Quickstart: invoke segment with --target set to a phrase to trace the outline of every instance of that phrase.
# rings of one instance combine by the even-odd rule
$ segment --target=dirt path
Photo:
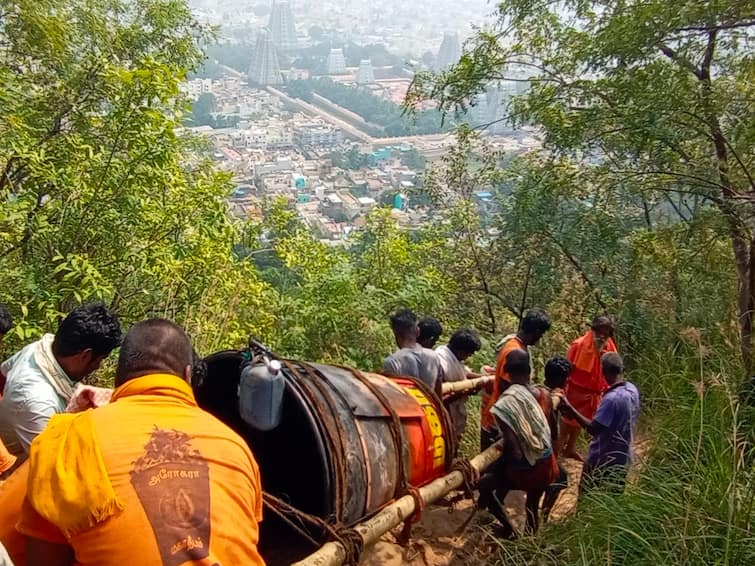
[[[360,564],[368,566],[485,566],[497,545],[487,527],[493,520],[486,512],[479,512],[463,533],[457,535],[457,531],[469,517],[472,511],[472,501],[464,500],[452,508],[434,504],[423,511],[422,518],[413,528],[411,541],[406,549],[396,543],[395,534],[388,535],[366,552]],[[557,521],[569,514],[575,508],[581,464],[568,460],[563,463],[569,476],[569,486],[562,494],[552,512],[552,520]],[[506,509],[515,527],[521,530],[524,522],[524,501],[523,492],[511,492],[505,500]]]
[[[473,520],[460,535],[457,531],[469,517],[472,511],[472,501],[464,500],[452,508],[440,505],[431,505],[423,511],[422,518],[413,528],[411,541],[406,549],[396,543],[395,533],[387,535],[373,547],[366,551],[360,564],[364,566],[487,566],[497,544],[488,527],[495,521],[487,512],[478,512]],[[581,463],[571,460],[561,460],[567,472],[569,485],[562,493],[551,513],[551,521],[561,521],[576,509]],[[510,492],[505,500],[506,510],[514,526],[521,532],[524,525],[524,492]],[[644,465],[651,443],[649,434],[641,429],[633,445],[635,462],[630,473],[630,481]]]

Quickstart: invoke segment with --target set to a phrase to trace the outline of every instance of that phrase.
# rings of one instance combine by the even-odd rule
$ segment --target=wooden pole
[[[401,524],[415,512],[415,501],[412,496],[408,495],[400,498],[388,505],[371,518],[355,526],[355,530],[360,534],[366,547],[376,543],[382,536]],[[461,471],[453,471],[421,487],[418,491],[424,505],[433,503],[453,490],[462,486],[464,479]],[[333,541],[325,544],[319,550],[291,566],[341,566],[346,558],[345,548],[338,542]],[[500,457],[503,446],[502,441],[498,441],[471,460],[471,464],[478,472],[482,472]]]
[[[447,382],[442,384],[442,393],[444,396],[449,394],[469,391],[471,393],[480,389],[493,382],[496,376],[485,376],[477,378],[462,380],[463,381]]]

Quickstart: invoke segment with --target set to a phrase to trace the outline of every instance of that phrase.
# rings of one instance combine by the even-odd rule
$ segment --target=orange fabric
[[[28,459],[14,471],[4,482],[0,483],[0,541],[5,547],[13,563],[17,565],[25,565],[25,537],[15,529],[20,518],[22,506],[25,498],[29,467]]]
[[[0,438],[0,475],[10,469],[16,463],[17,457],[11,454],[7,449]]]
[[[617,352],[614,340],[609,337],[601,353],[595,352],[594,333],[590,330],[585,334],[573,341],[567,353],[567,359],[574,365],[565,388],[565,395],[570,404],[586,418],[592,419],[594,415],[603,393],[608,387],[602,372],[600,357],[604,352]],[[571,426],[579,426],[576,420],[564,417],[564,423]]]
[[[600,356],[606,352],[616,352],[617,349],[613,339],[609,338],[601,352],[596,352],[592,330],[588,332],[574,341],[568,350],[567,359],[572,363],[573,367],[568,383],[594,392],[601,393],[608,387],[603,375],[600,362]]]
[[[517,337],[513,337],[504,344],[498,356],[496,366],[496,377],[492,384],[492,388],[490,392],[485,391],[482,396],[481,411],[481,427],[487,430],[491,430],[496,426],[495,421],[495,417],[491,414],[490,410],[503,392],[510,382],[510,377],[504,369],[507,357],[511,351],[519,349],[527,351],[527,346]]]
[[[91,410],[76,414],[60,414],[52,416],[46,428],[32,443],[29,456],[30,474],[27,490],[27,500],[37,513],[59,529],[66,538],[88,530],[123,510],[123,504],[113,489],[103,460],[95,430]]]
[[[124,506],[123,511],[83,532],[64,538],[59,527],[46,520],[26,502],[18,528],[24,534],[52,542],[66,542],[75,550],[77,565],[101,564],[104,555],[111,564],[131,564],[138,548],[138,563],[170,566],[208,564],[260,566],[264,563],[257,549],[259,526],[262,516],[262,493],[258,467],[246,443],[225,425],[197,407],[190,386],[176,376],[152,375],[129,381],[115,391],[110,404],[91,411],[94,429],[104,463],[113,488]]]
[[[586,418],[592,420],[602,397],[603,393],[589,390],[567,382],[565,393],[567,399],[572,406],[581,414]],[[578,422],[568,417],[564,417],[564,422],[573,426],[579,426]]]

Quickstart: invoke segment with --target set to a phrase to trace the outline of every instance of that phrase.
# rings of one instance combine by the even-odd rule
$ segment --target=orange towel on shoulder
[[[588,419],[592,419],[602,396],[607,386],[601,367],[600,356],[606,352],[617,352],[614,340],[609,337],[601,353],[596,352],[593,332],[590,330],[572,343],[567,354],[568,360],[574,365],[566,385],[565,392],[566,397],[575,409]],[[573,426],[578,426],[577,421],[564,417],[565,422]]]
[[[120,512],[124,507],[113,489],[103,458],[95,431],[91,411],[75,414],[61,414],[53,416],[44,432],[37,437],[31,446],[29,459],[31,470],[28,488],[28,500],[40,516],[58,527],[66,538],[86,530]]]

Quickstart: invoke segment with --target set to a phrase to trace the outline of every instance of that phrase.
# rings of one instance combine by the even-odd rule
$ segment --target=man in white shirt
[[[481,343],[478,335],[473,329],[459,329],[452,335],[447,345],[440,346],[435,350],[439,356],[444,382],[462,381],[467,379],[467,371],[463,362],[481,348]],[[457,447],[465,430],[467,421],[466,402],[468,396],[464,395],[456,399],[452,399],[446,402],[452,421]]]
[[[399,349],[384,360],[383,371],[384,375],[413,377],[423,382],[440,396],[441,374],[440,363],[436,352],[430,349],[422,347],[417,341],[419,330],[417,317],[412,311],[405,309],[400,309],[391,316],[390,321],[396,342]]]
[[[61,322],[55,335],[47,334],[37,341],[28,345],[2,364],[0,370],[6,378],[5,388],[0,403],[0,438],[10,452],[19,457],[19,462],[25,459],[32,441],[46,426],[51,416],[64,412],[77,383],[100,367],[103,360],[121,343],[121,332],[119,319],[101,303],[81,305],[74,310]]]

